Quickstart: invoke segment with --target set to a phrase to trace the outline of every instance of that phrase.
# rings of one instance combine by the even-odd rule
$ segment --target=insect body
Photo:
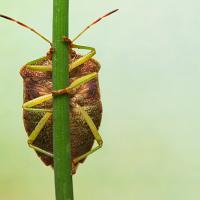
[[[67,38],[63,38],[63,42],[67,42],[69,45],[69,56],[70,62],[69,71],[70,85],[66,88],[56,91],[52,91],[52,59],[53,49],[52,47],[46,56],[30,62],[25,65],[21,68],[20,73],[24,81],[24,94],[23,115],[25,128],[28,135],[28,143],[30,147],[34,149],[43,162],[47,165],[53,166],[53,148],[52,129],[53,125],[52,118],[52,103],[53,95],[60,95],[66,93],[69,95],[70,101],[70,126],[71,144],[72,166],[72,173],[75,173],[78,164],[83,162],[86,158],[89,155],[98,149],[102,147],[103,142],[98,130],[101,121],[102,113],[102,107],[100,97],[98,78],[98,73],[100,69],[100,65],[96,60],[92,58],[95,53],[95,48],[84,46],[74,44],[74,41],[81,36],[84,32],[103,18],[118,10],[114,10],[93,22],[92,24],[88,26],[72,41]],[[41,37],[52,45],[50,41],[33,29],[26,25],[9,17],[2,15],[0,15],[2,17],[15,22],[29,29]],[[89,50],[89,53],[85,55],[79,55],[73,50],[74,48]],[[92,148],[95,139],[97,142],[98,146]]]
[[[25,128],[29,136],[29,145],[32,147],[38,147],[46,152],[43,152],[35,149],[38,154],[46,165],[53,165],[52,155],[47,154],[53,152],[52,135],[52,119],[50,110],[52,107],[52,103],[51,99],[38,104],[33,107],[29,106],[32,102],[37,103],[38,97],[43,101],[52,91],[52,73],[48,71],[46,72],[34,71],[28,67],[30,65],[26,65],[21,69],[20,73],[24,80],[24,103],[24,120]],[[99,127],[101,119],[102,108],[100,98],[98,79],[99,78],[95,77],[93,79],[83,84],[69,92],[70,100],[70,116],[71,146],[72,159],[74,159],[74,172],[78,163],[83,161],[85,157],[80,158],[86,153],[90,151],[94,142],[94,137],[91,130],[84,117],[85,113],[81,114],[84,110],[89,115],[97,128]],[[88,61],[70,72],[70,82],[72,83],[79,78],[95,72],[98,73],[100,66],[94,59],[89,59]],[[50,66],[52,61],[48,56],[47,57],[40,59],[33,64],[31,64],[31,68],[35,66]],[[40,131],[36,138],[32,137],[38,129],[35,128],[45,115],[45,112],[48,117],[46,119],[43,127]],[[71,60],[76,60],[81,57],[75,53],[71,56]],[[102,141],[100,139],[98,144],[102,145]]]

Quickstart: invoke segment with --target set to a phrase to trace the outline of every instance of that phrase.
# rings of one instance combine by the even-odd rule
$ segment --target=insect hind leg
[[[98,131],[98,130],[93,121],[86,111],[80,106],[77,103],[76,106],[79,110],[84,119],[89,127],[98,145],[86,153],[74,159],[73,162],[74,164],[78,163],[82,160],[84,159],[91,154],[95,152],[103,146],[103,141],[101,136],[99,132]]]
[[[34,142],[37,138],[41,132],[41,131],[45,126],[47,122],[50,118],[52,115],[52,113],[48,112],[44,114],[44,115],[38,123],[34,129],[31,133],[28,138],[28,143],[29,147],[33,148],[34,150],[43,154],[47,156],[53,157],[53,154],[38,147],[32,144],[34,143]]]

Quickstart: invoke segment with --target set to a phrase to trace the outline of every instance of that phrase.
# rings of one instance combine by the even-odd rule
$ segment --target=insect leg
[[[36,98],[24,103],[22,107],[23,107],[23,109],[31,111],[31,110],[33,111],[37,109],[38,108],[31,108],[42,103],[49,100],[52,100],[53,96],[52,98],[52,94],[46,94],[48,95],[44,95]]]
[[[50,65],[27,65],[26,67],[31,70],[34,71],[39,71],[43,72],[52,71],[52,66]]]
[[[52,115],[52,111],[51,109],[47,109],[33,108],[35,106],[44,102],[52,99],[52,95],[50,94],[48,94],[29,101],[23,104],[23,109],[30,112],[46,112],[42,118],[36,126],[32,132],[29,136],[28,139],[28,143],[29,147],[33,148],[36,151],[44,154],[48,156],[53,157],[53,154],[42,149],[38,147],[33,145],[33,143],[44,127],[46,123],[51,116]]]
[[[36,63],[40,63],[48,58],[47,56],[43,57],[29,62],[26,64],[26,67],[31,70],[36,71],[41,71],[43,72],[52,71],[52,66],[50,65],[40,65]]]
[[[70,93],[70,91],[89,81],[94,78],[97,77],[97,72],[96,74],[95,72],[90,74],[77,79],[70,84],[67,88],[56,91],[52,91],[53,94],[55,95],[67,93]],[[37,110],[37,108],[31,108],[42,103],[46,101],[52,100],[53,97],[52,94],[48,94],[36,98],[24,103],[22,107],[27,110]],[[48,111],[50,110],[46,110],[44,111]]]
[[[97,73],[96,72],[92,72],[94,73],[91,73],[82,77],[79,78],[74,81],[67,87],[66,88],[54,91],[52,91],[53,96],[54,95],[58,95],[68,93],[74,89],[91,80],[97,77]]]
[[[88,53],[75,61],[73,63],[69,64],[69,71],[70,71],[77,67],[86,62],[96,54],[96,52],[95,48],[91,47],[85,46],[80,45],[72,44],[72,48],[81,49],[89,50],[89,53]]]
[[[46,151],[38,147],[33,145],[33,143],[36,139],[40,133],[41,131],[44,127],[46,123],[52,115],[52,113],[48,112],[42,117],[42,118],[37,125],[28,138],[28,143],[29,147],[33,148],[36,151],[44,154],[48,156],[53,157],[53,154]]]
[[[86,111],[80,106],[78,104],[77,107],[80,111],[80,112],[85,120],[87,124],[91,130],[92,133],[94,137],[97,142],[98,146],[95,147],[88,152],[74,159],[73,161],[75,164],[79,162],[81,160],[85,158],[96,151],[102,147],[103,143],[103,141],[93,121]]]
[[[89,50],[89,53],[88,53],[75,61],[69,64],[69,71],[70,71],[77,67],[86,62],[96,54],[96,52],[95,48],[91,47],[78,45],[74,44],[72,44],[72,48],[82,49]],[[48,57],[46,56],[39,59],[35,60],[34,60],[26,64],[26,67],[31,70],[36,71],[41,71],[43,72],[52,71],[52,66],[50,65],[37,65],[37,63],[42,61],[46,59]]]

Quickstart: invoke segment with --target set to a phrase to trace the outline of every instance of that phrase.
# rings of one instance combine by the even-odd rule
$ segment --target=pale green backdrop
[[[200,144],[200,56],[200,17],[199,13],[200,3],[196,0],[165,0],[123,0],[98,1],[90,0],[71,0],[70,11],[70,34],[73,38],[79,31],[94,19],[115,8],[120,8],[119,12],[103,21],[90,30],[79,40],[79,44],[95,46],[97,50],[96,58],[101,62],[100,82],[104,112],[102,124],[100,130],[104,139],[104,148],[93,155],[80,167],[77,174],[74,178],[74,192],[76,200],[100,200],[105,199],[126,200],[193,200],[200,199]],[[54,200],[54,193],[53,172],[51,168],[45,167],[32,150],[27,147],[27,138],[23,127],[21,106],[22,102],[22,80],[18,73],[20,67],[28,61],[45,55],[49,47],[46,43],[32,33],[4,19],[0,19],[0,141],[0,200],[7,200]],[[38,29],[51,39],[52,1],[44,0],[26,1],[0,0],[0,12],[16,18]]]

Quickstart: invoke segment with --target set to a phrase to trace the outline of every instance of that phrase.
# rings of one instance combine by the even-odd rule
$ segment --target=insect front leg
[[[88,152],[74,159],[73,162],[75,164],[82,160],[99,149],[102,147],[103,143],[103,141],[98,130],[93,121],[86,111],[80,106],[77,103],[76,106],[79,110],[84,119],[89,127],[98,145],[98,146],[95,147]]]
[[[52,71],[52,66],[50,65],[37,65],[37,63],[39,63],[48,59],[48,56],[46,56],[41,58],[40,58],[27,63],[26,65],[26,69],[27,68],[33,71],[39,71],[43,72]]]
[[[96,52],[94,48],[93,47],[83,46],[79,45],[71,44],[71,48],[75,48],[82,49],[90,50],[90,52],[89,53],[85,55],[73,62],[69,64],[69,71],[73,71],[72,70],[86,62],[96,54]],[[73,82],[72,82],[71,86],[68,87],[60,90],[55,91],[51,92],[54,94],[52,95],[57,95],[61,94],[68,93],[70,89],[76,85],[76,87],[77,87],[97,77],[97,73],[95,72],[94,72],[77,79]],[[67,37],[66,39],[65,37],[66,42],[69,42]]]
[[[89,53],[88,53],[75,61],[69,64],[69,71],[71,71],[82,64],[83,64],[93,57],[96,53],[96,52],[95,48],[87,46],[78,45],[74,44],[71,44],[71,48],[80,49],[89,50]],[[52,66],[50,65],[37,65],[36,63],[46,59],[48,57],[46,56],[41,58],[30,62],[26,65],[28,69],[35,71],[41,71],[43,72],[52,71]]]
[[[79,45],[73,44],[73,40],[72,42],[71,39],[67,38],[69,37],[64,36],[63,39],[64,42],[68,43],[70,49],[71,48],[78,49],[89,50],[89,52],[85,55],[84,55],[80,58],[69,64],[69,71],[70,71],[77,67],[86,62],[96,54],[96,52],[95,48],[92,47]]]
[[[69,71],[70,71],[77,67],[86,62],[93,57],[96,53],[96,52],[95,48],[87,46],[78,45],[74,44],[73,43],[71,47],[76,49],[80,49],[89,50],[89,53],[88,53],[75,61],[69,65]]]

